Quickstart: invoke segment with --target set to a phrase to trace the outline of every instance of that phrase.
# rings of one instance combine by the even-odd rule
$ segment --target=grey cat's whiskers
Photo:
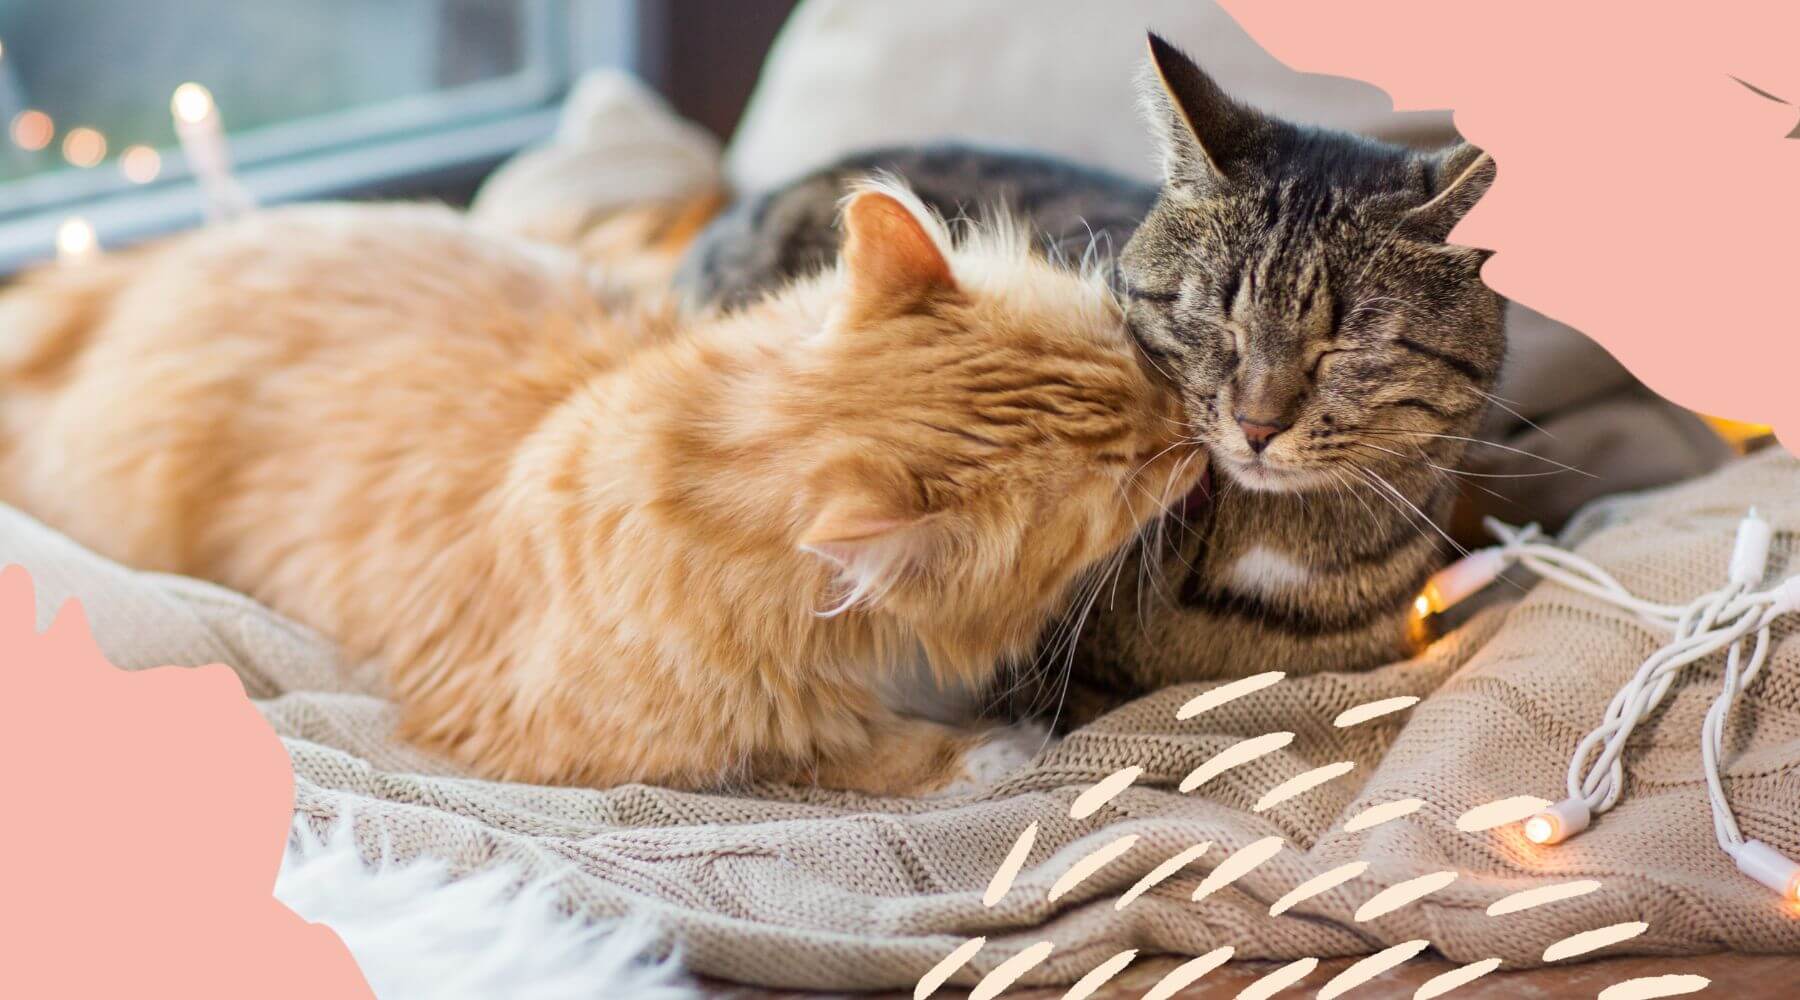
[[[1374,315],[1388,317],[1403,318],[1402,313],[1391,309],[1385,309],[1365,304],[1356,307],[1346,313],[1343,319],[1345,323],[1365,315]]]
[[[1371,313],[1404,318],[1402,310],[1413,308],[1411,301],[1391,296],[1374,296],[1360,301],[1343,315],[1342,321],[1346,322],[1365,313]],[[1398,309],[1380,309],[1375,305],[1382,302],[1395,303]]]
[[[1506,572],[1501,572],[1497,578],[1521,594],[1526,593],[1529,588],[1514,578]],[[1477,484],[1469,484],[1487,493],[1504,502],[1511,503],[1510,499]],[[1470,553],[1468,549],[1445,536],[1461,555],[1466,556]],[[1441,528],[1438,533],[1443,535]],[[1432,526],[1436,527],[1434,521]]]
[[[1456,475],[1471,475],[1458,470],[1454,470],[1431,463],[1421,449],[1419,460],[1446,479],[1454,479]],[[1459,484],[1475,489],[1506,504],[1512,504],[1511,499],[1477,482],[1465,482]],[[1349,446],[1377,450],[1412,462],[1412,459],[1397,452],[1362,442],[1351,442]],[[1555,475],[1561,473],[1545,473],[1542,475]]]
[[[1561,475],[1564,470],[1526,473],[1486,473],[1457,469],[1439,465],[1420,458],[1424,465],[1432,469],[1457,476],[1482,479],[1511,479],[1536,478]],[[1351,442],[1352,446],[1369,448],[1410,461],[1414,460],[1412,456],[1363,442]]]
[[[1453,538],[1433,519],[1428,516],[1384,477],[1372,470],[1351,465],[1352,469],[1361,475],[1366,477],[1371,486],[1383,489],[1391,496],[1403,504],[1421,521],[1428,525],[1456,551],[1462,555],[1468,555],[1468,550]]]
[[[1495,406],[1537,431],[1554,440],[1556,435],[1542,427],[1509,405],[1514,402],[1475,387],[1474,391],[1488,400]]]
[[[1345,467],[1354,477],[1352,481],[1353,485],[1361,485],[1367,488],[1370,493],[1386,504],[1402,517],[1406,524],[1415,531],[1423,534],[1411,515],[1394,502],[1392,498],[1375,488],[1371,482],[1365,478],[1361,469],[1353,464],[1346,463]]]
[[[1179,385],[1181,381],[1176,374],[1171,372],[1166,368],[1148,351],[1142,349],[1142,341],[1131,328],[1127,321],[1127,332],[1140,346],[1138,354],[1162,375],[1172,385]]]
[[[1378,522],[1379,519],[1374,510],[1370,508],[1360,493],[1354,490],[1353,485],[1344,478],[1341,469],[1335,468],[1329,468],[1325,470],[1331,474],[1339,489],[1343,494],[1352,498],[1361,506],[1372,524]]]
[[[1412,308],[1414,304],[1411,300],[1393,296],[1375,296],[1364,299],[1361,304],[1367,305],[1371,305],[1378,302],[1391,302],[1406,308]]]
[[[1574,472],[1589,478],[1599,479],[1596,475],[1585,470],[1518,448],[1500,443],[1472,437],[1390,428],[1363,427],[1358,429],[1360,433],[1405,435],[1452,440],[1495,448],[1547,463],[1565,471]]]

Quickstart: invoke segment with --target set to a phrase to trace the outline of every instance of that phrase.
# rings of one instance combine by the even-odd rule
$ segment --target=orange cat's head
[[[847,200],[843,215],[844,243],[825,329],[806,343],[796,390],[785,408],[795,427],[816,429],[797,511],[795,544],[825,559],[836,574],[823,611],[896,615],[921,639],[941,675],[961,674],[1031,650],[1046,623],[1066,605],[1076,582],[1127,545],[1144,526],[1193,486],[1205,461],[1183,438],[1178,400],[1149,371],[1125,332],[1120,306],[1100,274],[1061,267],[1031,252],[1029,237],[1016,228],[997,224],[953,244],[942,223],[902,187],[871,182]]]

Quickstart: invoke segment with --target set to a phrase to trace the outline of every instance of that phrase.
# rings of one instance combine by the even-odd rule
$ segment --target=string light
[[[1533,843],[1546,846],[1560,843],[1586,829],[1591,822],[1592,814],[1585,801],[1578,799],[1570,799],[1552,806],[1526,820],[1523,825],[1524,836]]]
[[[1503,548],[1496,547],[1476,551],[1432,576],[1415,599],[1415,611],[1422,615],[1441,613],[1484,588],[1503,572],[1509,559]]]
[[[83,126],[72,129],[65,135],[62,145],[63,156],[69,163],[79,168],[90,168],[101,162],[106,154],[107,142],[103,134],[92,128]]]
[[[171,98],[171,111],[178,124],[195,124],[203,122],[213,112],[215,105],[210,91],[202,85],[194,82],[186,82],[177,87]]]
[[[134,145],[124,150],[120,159],[120,170],[131,183],[144,184],[151,182],[161,173],[161,156],[155,149],[145,145]]]
[[[1753,509],[1739,523],[1724,587],[1680,605],[1666,605],[1636,597],[1604,569],[1581,557],[1543,541],[1536,525],[1515,529],[1489,517],[1486,525],[1502,544],[1475,552],[1435,575],[1420,596],[1421,605],[1440,612],[1485,586],[1516,562],[1556,583],[1632,612],[1650,627],[1673,638],[1645,660],[1613,698],[1601,723],[1579,742],[1571,758],[1567,779],[1568,797],[1524,821],[1521,832],[1531,843],[1548,846],[1559,843],[1586,830],[1594,816],[1613,808],[1624,792],[1624,750],[1637,725],[1653,713],[1686,666],[1724,650],[1724,685],[1703,720],[1700,736],[1701,759],[1718,843],[1742,873],[1781,894],[1788,901],[1800,904],[1800,864],[1763,842],[1745,838],[1738,827],[1719,774],[1726,722],[1733,704],[1758,675],[1768,659],[1773,621],[1800,608],[1800,574],[1762,591],[1757,589],[1766,573],[1773,534],[1772,526]],[[1755,637],[1747,660],[1743,643]]]
[[[85,218],[73,216],[64,220],[57,229],[55,240],[58,261],[65,264],[79,263],[92,258],[98,251],[98,240],[94,228]]]
[[[10,136],[13,142],[22,149],[34,152],[44,149],[54,136],[54,123],[51,117],[42,111],[34,109],[26,109],[16,114],[10,122]]]
[[[229,153],[225,138],[221,115],[210,91],[199,83],[187,82],[177,87],[171,96],[171,113],[184,156],[201,186],[207,214],[211,218],[229,217],[251,208],[253,202],[248,193],[232,174]]]

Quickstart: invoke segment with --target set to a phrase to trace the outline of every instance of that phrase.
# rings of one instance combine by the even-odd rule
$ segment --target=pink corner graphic
[[[0,880],[7,894],[1,931],[9,960],[0,965],[0,994],[21,997],[54,996],[373,998],[344,944],[326,927],[307,923],[271,895],[292,817],[293,776],[285,750],[229,668],[221,665],[128,672],[117,669],[100,653],[79,603],[67,602],[45,633],[35,632],[35,592],[28,572],[14,565],[0,574],[0,790],[7,807],[0,835]]]

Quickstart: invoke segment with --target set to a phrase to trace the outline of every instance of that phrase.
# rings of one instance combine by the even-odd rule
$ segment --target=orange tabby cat
[[[882,688],[922,653],[937,679],[974,688],[1033,645],[1075,581],[1191,485],[1198,462],[1178,443],[1177,404],[1141,370],[1104,284],[1032,258],[1021,239],[983,236],[956,246],[906,191],[870,186],[845,207],[846,246],[837,269],[735,314],[686,322],[602,315],[572,258],[477,231],[449,210],[417,206],[317,206],[278,210],[87,264],[47,268],[0,298],[0,495],[107,555],[140,567],[202,576],[249,593],[385,667],[409,737],[492,778],[601,785],[640,780],[688,788],[767,778],[879,793],[921,793],[958,778],[980,734],[898,714]]]

